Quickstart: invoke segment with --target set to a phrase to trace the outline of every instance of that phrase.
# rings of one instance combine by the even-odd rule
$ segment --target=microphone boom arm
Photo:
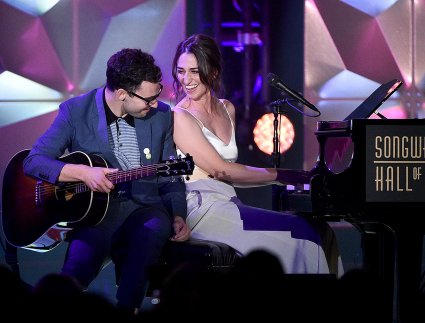
[[[270,72],[267,76],[270,85],[281,91],[288,93],[291,97],[295,99],[312,110],[318,113],[317,117],[318,116],[320,116],[321,112],[314,105],[308,101],[301,95],[284,84],[275,74],[271,73]],[[273,102],[272,103],[278,102],[280,100]]]

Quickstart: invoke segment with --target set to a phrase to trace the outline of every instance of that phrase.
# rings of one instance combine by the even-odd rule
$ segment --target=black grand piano
[[[338,217],[354,224],[362,233],[363,259],[364,269],[368,271],[380,281],[386,296],[387,322],[399,322],[404,323],[417,322],[420,307],[420,292],[423,236],[425,232],[425,119],[368,119],[377,107],[391,95],[402,83],[397,80],[393,80],[381,86],[361,105],[350,115],[342,121],[318,121],[316,135],[320,148],[317,162],[312,171],[314,175],[311,180],[309,190],[286,192],[285,209],[301,212],[309,216],[334,219]],[[300,201],[300,195],[307,196],[309,203],[298,203],[293,201]],[[301,204],[303,209],[297,209]]]

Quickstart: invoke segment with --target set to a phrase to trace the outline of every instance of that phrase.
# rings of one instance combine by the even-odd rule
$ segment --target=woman
[[[230,101],[218,98],[221,86],[222,60],[220,51],[213,38],[200,34],[195,34],[180,43],[175,54],[172,71],[177,98],[184,95],[174,108],[174,140],[180,153],[192,155],[196,166],[193,175],[186,182],[186,192],[188,208],[187,222],[191,229],[193,238],[225,242],[243,254],[255,249],[263,249],[270,252],[279,258],[286,272],[291,273],[326,273],[333,272],[341,276],[342,268],[334,234],[328,225],[324,224],[325,231],[319,232],[316,227],[302,217],[243,205],[237,198],[234,186],[265,185],[274,183],[289,184],[309,183],[309,173],[302,171],[253,167],[237,163],[238,150],[235,139],[235,107]],[[276,231],[254,230],[259,218],[261,223],[270,222],[279,223]],[[329,265],[326,256],[332,261]],[[323,239],[324,234],[329,236]]]

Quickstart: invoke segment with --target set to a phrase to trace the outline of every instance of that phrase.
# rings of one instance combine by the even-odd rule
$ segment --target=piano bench
[[[201,270],[205,270],[215,272],[226,272],[230,270],[241,256],[239,252],[224,243],[213,241],[193,239],[183,242],[174,242],[170,241],[165,248],[161,259],[159,263],[151,268],[150,273],[150,284],[148,289],[147,296],[155,296],[155,291],[160,289],[165,279],[176,269],[180,266],[186,264],[198,266]]]

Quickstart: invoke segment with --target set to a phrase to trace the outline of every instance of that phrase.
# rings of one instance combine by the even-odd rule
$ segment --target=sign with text
[[[366,185],[366,202],[424,202],[425,198],[425,125],[374,125],[366,125],[366,154],[365,159],[366,177],[365,181]]]

